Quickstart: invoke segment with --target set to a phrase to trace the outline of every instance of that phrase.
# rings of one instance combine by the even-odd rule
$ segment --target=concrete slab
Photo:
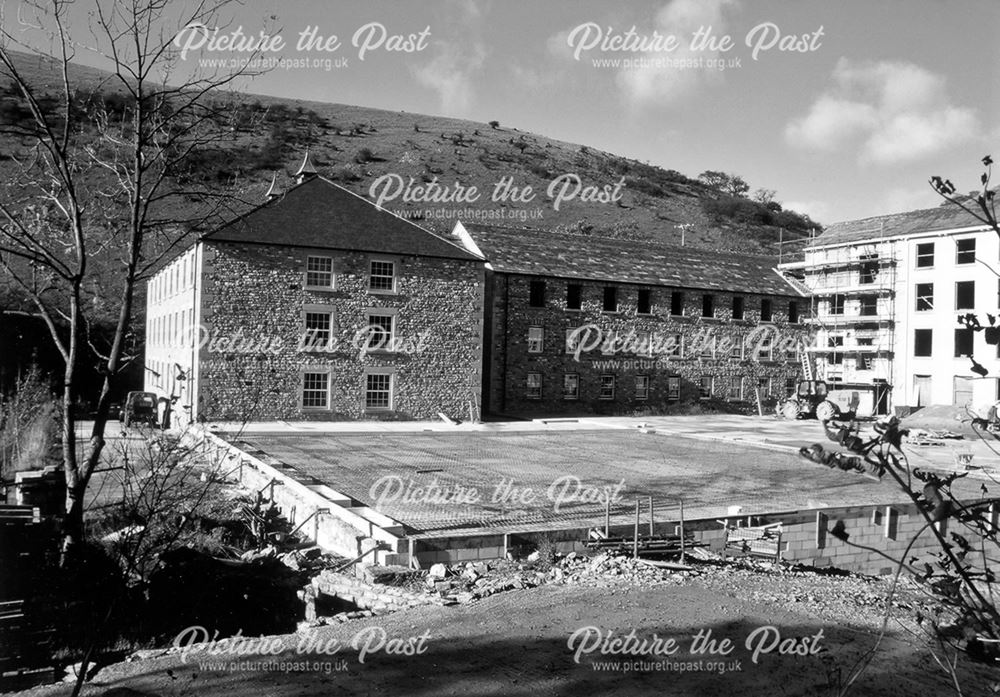
[[[713,518],[735,512],[748,514],[829,507],[896,503],[905,500],[890,481],[877,482],[810,463],[796,454],[797,447],[824,440],[819,423],[701,416],[586,420],[578,424],[532,426],[521,422],[494,429],[438,430],[431,432],[292,432],[288,430],[243,433],[236,439],[405,524],[417,534],[444,536],[485,530],[516,531],[595,526],[603,523],[605,497],[614,496],[613,525],[633,521],[635,501],[640,499],[642,525],[647,525],[646,501],[652,495],[658,521],[677,519],[677,500],[683,499],[687,518]],[[979,481],[958,484],[964,496],[978,496]],[[649,423],[656,433],[640,433],[637,424]]]

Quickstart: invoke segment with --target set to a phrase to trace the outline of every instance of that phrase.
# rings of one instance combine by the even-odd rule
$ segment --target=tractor
[[[826,382],[817,380],[801,380],[797,386],[796,393],[787,399],[779,401],[777,405],[777,414],[791,420],[798,419],[815,418],[823,422],[837,418],[841,413],[840,407],[834,402],[829,399],[828,387]]]

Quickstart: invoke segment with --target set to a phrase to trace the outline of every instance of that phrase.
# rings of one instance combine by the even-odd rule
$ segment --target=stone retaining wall
[[[361,579],[342,573],[326,570],[313,578],[305,593],[306,611],[306,620],[316,619],[316,601],[321,595],[342,600],[364,610],[370,610],[377,613],[386,612],[422,605],[441,604],[441,600],[427,595],[413,593],[402,588],[367,583]]]
[[[794,511],[752,516],[722,516],[718,518],[685,520],[685,531],[711,551],[721,553],[724,540],[723,520],[733,526],[750,524],[755,525],[782,523],[782,558],[789,562],[818,567],[834,567],[861,573],[886,574],[894,572],[896,566],[887,556],[897,560],[906,552],[908,558],[935,552],[939,549],[938,543],[915,504],[889,504]],[[417,557],[423,567],[439,562],[453,564],[468,561],[503,558],[508,550],[516,556],[532,549],[543,539],[552,543],[560,553],[584,550],[589,528],[460,537],[419,539],[415,544]],[[678,533],[678,521],[658,521],[653,529],[657,535]],[[843,521],[849,538],[843,541],[827,533],[838,520]],[[611,537],[631,537],[634,526],[611,526]],[[988,515],[995,525],[1000,509],[996,503]],[[921,535],[907,552],[907,548],[918,531]],[[405,563],[405,555],[396,555],[394,562]],[[947,539],[949,530],[946,523],[941,527]],[[640,533],[645,534],[649,531],[644,521]]]

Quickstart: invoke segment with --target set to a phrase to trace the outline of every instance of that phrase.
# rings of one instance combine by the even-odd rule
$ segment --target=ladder
[[[468,399],[469,415],[470,421],[474,423],[481,423],[481,411],[478,403],[478,399],[474,398],[469,400]]]
[[[815,377],[812,362],[807,351],[805,346],[800,346],[799,354],[800,358],[800,362],[802,367],[804,379],[808,381],[814,381]]]

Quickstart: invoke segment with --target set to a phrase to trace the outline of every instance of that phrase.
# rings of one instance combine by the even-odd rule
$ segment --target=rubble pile
[[[276,559],[293,571],[300,571],[310,573],[317,573],[325,569],[334,568],[343,564],[345,559],[339,556],[325,552],[321,547],[315,546],[297,549],[286,550],[274,545],[268,545],[260,549],[247,551],[240,555],[240,561],[255,562],[272,559]]]
[[[698,573],[695,569],[670,569],[658,568],[655,563],[611,553],[602,553],[596,556],[572,552],[560,556],[552,563],[542,563],[536,558],[523,563],[504,560],[470,562],[449,566],[439,563],[430,568],[424,581],[427,590],[458,603],[466,603],[504,591],[530,588],[545,584],[574,584],[595,587],[624,582],[638,585],[677,584]]]

